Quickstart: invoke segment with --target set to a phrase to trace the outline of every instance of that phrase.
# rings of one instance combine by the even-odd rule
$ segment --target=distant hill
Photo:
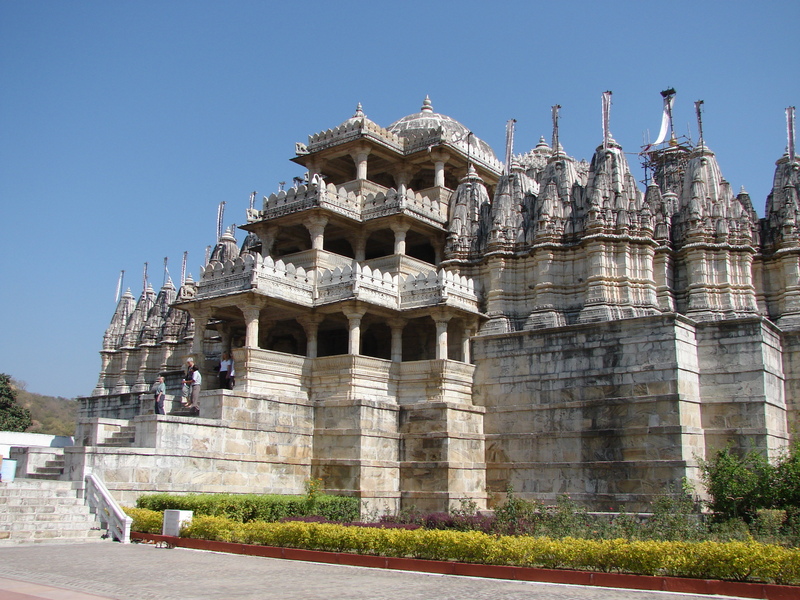
[[[78,405],[75,400],[62,397],[47,396],[29,392],[24,389],[26,383],[12,380],[12,384],[16,391],[17,403],[30,411],[33,424],[26,432],[70,436],[74,435]]]

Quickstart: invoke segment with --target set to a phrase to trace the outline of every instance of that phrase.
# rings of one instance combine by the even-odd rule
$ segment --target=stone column
[[[356,355],[360,354],[360,327],[362,318],[366,312],[366,308],[345,308],[343,311],[348,320],[349,330],[349,338],[348,353],[352,355]]]
[[[244,316],[246,327],[246,332],[245,347],[250,348],[258,348],[259,324],[259,319],[261,307],[257,305],[248,305],[240,307],[240,309]]]
[[[370,152],[370,148],[366,146],[359,146],[350,153],[355,163],[356,167],[356,179],[361,180],[366,180],[368,172],[367,169],[367,159]]]
[[[272,253],[272,249],[276,240],[278,231],[277,227],[272,226],[267,229],[263,235],[263,237],[260,237],[262,244],[262,256],[270,256]]]
[[[402,171],[397,171],[394,175],[396,186],[397,191],[399,196],[405,196],[407,189],[408,183],[410,179],[410,173],[405,170],[400,170]]]
[[[389,226],[395,234],[394,247],[394,254],[405,255],[406,251],[406,234],[410,227],[407,223],[394,223]]]
[[[465,325],[463,333],[462,348],[462,354],[463,362],[469,364],[471,361],[471,350],[470,339],[474,332],[476,328],[474,324]]]
[[[404,327],[406,323],[406,319],[389,319],[387,322],[391,329],[391,360],[394,362],[402,362],[402,335]]]
[[[432,315],[436,326],[436,337],[437,341],[436,352],[436,359],[447,360],[448,358],[448,343],[447,328],[451,316],[440,312],[440,313]]]
[[[354,250],[355,260],[358,262],[363,262],[365,259],[365,252],[367,236],[366,233],[360,233],[354,241]]]
[[[444,167],[446,163],[450,158],[449,154],[442,152],[431,152],[431,158],[433,159],[435,168],[434,185],[436,187],[445,187],[445,174]]]
[[[220,335],[221,339],[222,351],[231,351],[231,326],[227,323],[218,323],[216,326],[217,331]]]
[[[434,249],[435,255],[434,261],[437,266],[441,263],[443,257],[443,253],[444,241],[440,239],[435,239],[432,244]]]
[[[323,319],[323,315],[310,315],[308,316],[296,318],[297,322],[301,324],[305,331],[307,339],[307,343],[306,358],[316,358],[318,351],[318,328]]]
[[[204,350],[204,340],[205,332],[210,316],[210,311],[206,310],[195,310],[192,314],[194,321],[194,335],[192,343],[191,352],[195,359],[196,362],[200,367]]]
[[[315,215],[307,218],[303,223],[310,233],[312,249],[322,250],[324,243],[324,230],[328,220],[326,216]]]

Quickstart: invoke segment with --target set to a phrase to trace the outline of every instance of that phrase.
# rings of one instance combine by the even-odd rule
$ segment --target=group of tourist
[[[182,397],[181,404],[186,409],[191,409],[199,412],[200,408],[199,401],[199,395],[202,384],[202,376],[199,369],[196,365],[193,358],[189,358],[186,365],[187,369],[183,377]],[[233,360],[230,352],[224,351],[221,356],[219,371],[219,389],[233,389],[235,373]],[[158,376],[150,390],[154,398],[154,414],[165,414],[164,404],[166,391],[164,376]]]

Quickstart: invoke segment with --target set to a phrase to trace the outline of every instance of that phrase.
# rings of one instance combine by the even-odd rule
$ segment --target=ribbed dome
[[[391,124],[387,130],[401,137],[409,137],[441,128],[443,135],[451,141],[462,141],[466,143],[470,130],[462,124],[448,116],[440,114],[434,112],[429,97],[426,97],[419,113],[409,115]],[[469,142],[483,152],[496,158],[492,148],[486,143],[473,134]]]

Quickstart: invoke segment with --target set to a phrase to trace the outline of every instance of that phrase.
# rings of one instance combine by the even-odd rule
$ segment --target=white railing
[[[117,541],[124,543],[130,543],[130,534],[132,521],[131,517],[127,516],[111,495],[102,481],[96,475],[89,473],[85,479],[86,484],[85,497],[87,503],[97,516],[101,524]]]

